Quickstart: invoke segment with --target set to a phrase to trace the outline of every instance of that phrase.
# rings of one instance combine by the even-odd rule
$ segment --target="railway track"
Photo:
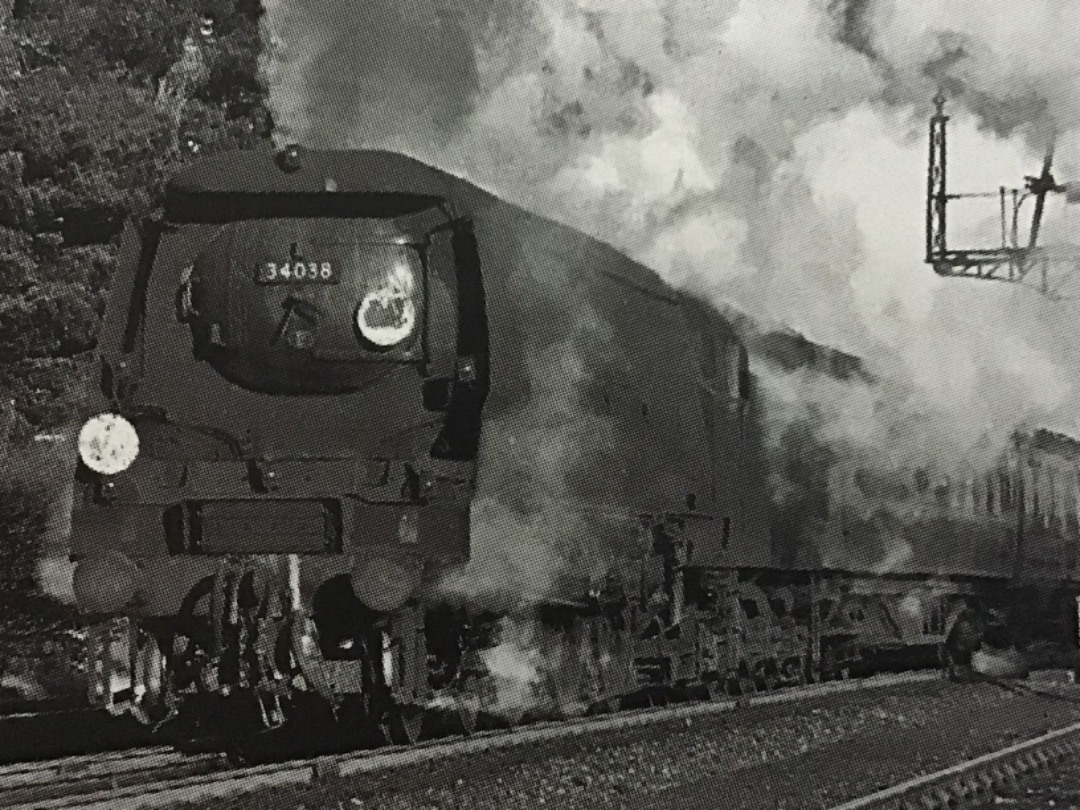
[[[213,801],[272,787],[305,785],[322,780],[374,774],[405,766],[446,761],[599,732],[627,729],[729,712],[743,706],[759,706],[800,701],[823,696],[942,679],[939,672],[918,672],[833,682],[786,689],[736,700],[720,700],[622,712],[612,715],[534,724],[509,730],[480,732],[467,737],[453,737],[407,746],[228,770],[223,757],[205,756],[193,761],[163,750],[138,752],[128,763],[120,756],[57,762],[0,772],[0,788],[0,804],[11,810],[131,810],[168,807],[174,803]],[[93,779],[79,777],[80,767],[84,774],[101,774]],[[7,773],[22,781],[8,782]]]
[[[90,754],[101,754],[111,751],[119,751],[153,744],[149,731],[130,718],[115,718],[100,710],[83,708],[61,710],[0,714],[0,775],[10,766],[20,763]]]
[[[1051,808],[1076,808],[1080,799],[1080,757],[1070,757],[1041,769],[1038,773],[1019,777],[1005,786],[996,789],[993,796],[972,804],[973,810],[993,807],[997,810],[1047,810]]]
[[[35,796],[63,794],[74,796],[102,790],[114,790],[168,777],[177,778],[221,770],[227,767],[222,757],[214,755],[186,756],[165,747],[70,757],[44,762],[19,764],[0,767],[0,793],[6,802],[10,801],[22,803],[24,799],[32,802]]]
[[[1042,772],[1059,763],[1080,753],[1080,722],[1033,739],[940,771],[915,778],[885,790],[836,806],[831,810],[948,810],[961,807],[973,808],[995,806],[997,790]]]

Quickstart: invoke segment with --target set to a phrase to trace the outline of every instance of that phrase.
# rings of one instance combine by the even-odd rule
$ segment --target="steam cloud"
[[[465,570],[445,583],[446,592],[470,598],[483,597],[492,608],[513,609],[559,595],[581,593],[583,581],[603,574],[603,528],[594,515],[583,513],[575,500],[571,481],[573,472],[587,466],[590,451],[599,452],[608,435],[602,420],[585,414],[573,394],[584,370],[570,340],[525,360],[534,396],[528,405],[491,422],[483,434],[477,499],[472,510],[472,556]]]
[[[939,86],[951,95],[950,189],[989,192],[1037,171],[1050,133],[1056,133],[1058,179],[1080,178],[1080,6],[1040,0],[1024,4],[962,0],[529,0],[509,6],[489,0],[439,0],[305,3],[268,1],[266,70],[280,136],[315,146],[391,148],[466,177],[512,201],[597,236],[658,271],[673,284],[861,357],[883,384],[846,383],[757,364],[771,447],[797,427],[845,462],[828,481],[830,497],[855,509],[873,509],[851,483],[851,470],[861,464],[884,476],[906,475],[920,466],[945,476],[991,462],[1016,426],[1036,424],[1075,433],[1080,347],[1073,302],[1048,300],[1020,287],[942,280],[922,263],[927,119]],[[477,506],[479,551],[536,532],[529,515],[482,496]],[[992,246],[998,235],[996,202],[955,204],[949,235],[955,244]],[[1070,230],[1067,210],[1049,202],[1043,241],[1061,246]],[[549,543],[540,570],[566,561]],[[890,548],[883,565],[894,567],[906,554],[902,546]],[[779,472],[772,482],[776,493],[797,484]],[[1067,275],[1062,292],[1080,291]]]
[[[45,519],[35,574],[38,585],[44,593],[66,604],[73,604],[72,580],[73,566],[69,559],[72,501],[74,489],[73,479],[75,465],[74,450],[76,430],[70,427],[28,445],[11,443],[0,447],[0,458],[4,465],[6,481],[42,494],[47,501]]]

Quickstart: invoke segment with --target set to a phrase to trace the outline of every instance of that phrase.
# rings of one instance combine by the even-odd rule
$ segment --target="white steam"
[[[603,575],[602,534],[595,516],[582,512],[573,490],[572,476],[589,464],[590,453],[601,453],[609,435],[603,420],[585,415],[576,396],[584,371],[571,338],[524,359],[533,395],[529,403],[488,423],[482,436],[477,498],[472,509],[472,555],[466,568],[443,584],[446,593],[487,599],[493,606],[509,609],[536,603],[563,593],[579,594],[591,578]]]
[[[539,650],[536,627],[533,623],[516,621],[508,617],[501,621],[499,627],[500,642],[483,653],[483,662],[493,682],[494,699],[487,709],[497,715],[515,718],[537,704],[540,687],[544,680],[544,667],[549,664]]]
[[[35,574],[39,588],[47,595],[65,604],[73,604],[72,580],[73,566],[69,559],[70,549],[71,513],[74,488],[75,454],[75,429],[69,427],[27,444],[7,444],[4,454],[4,479],[7,485],[21,486],[45,499],[46,503],[43,532],[40,542]]]
[[[939,86],[950,94],[950,190],[993,191],[1037,172],[1050,131],[1057,133],[1058,180],[1080,178],[1080,6],[1052,2],[847,0],[532,0],[508,8],[491,0],[309,4],[277,0],[267,4],[271,98],[282,136],[317,146],[391,147],[466,177],[508,199],[608,241],[681,287],[865,358],[874,374],[891,382],[873,388],[762,369],[771,442],[796,421],[812,424],[817,438],[855,460],[829,484],[832,497],[860,499],[847,474],[858,461],[895,476],[928,466],[943,474],[988,462],[1018,424],[1076,432],[1080,351],[1075,302],[1052,302],[1020,287],[941,280],[923,263],[926,125]],[[955,246],[994,246],[1000,235],[996,200],[956,203],[949,236]],[[492,518],[478,531],[478,549],[496,549],[510,537],[536,539],[535,511]],[[1049,205],[1044,234],[1048,245],[1067,241],[1069,220],[1061,205]],[[903,547],[892,547],[888,565],[903,557]]]

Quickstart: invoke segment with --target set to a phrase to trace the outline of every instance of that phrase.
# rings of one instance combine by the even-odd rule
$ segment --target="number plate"
[[[290,262],[280,262],[266,261],[257,266],[255,274],[255,283],[266,284],[290,284],[297,283],[336,284],[339,280],[335,265],[330,262],[300,261]]]

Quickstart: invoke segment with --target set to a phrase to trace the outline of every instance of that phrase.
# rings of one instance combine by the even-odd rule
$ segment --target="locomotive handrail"
[[[237,458],[242,458],[248,454],[249,449],[244,441],[224,430],[219,428],[176,421],[170,417],[166,409],[161,406],[148,403],[138,403],[124,408],[124,415],[134,419],[149,419],[164,425],[202,434],[226,443]]]

